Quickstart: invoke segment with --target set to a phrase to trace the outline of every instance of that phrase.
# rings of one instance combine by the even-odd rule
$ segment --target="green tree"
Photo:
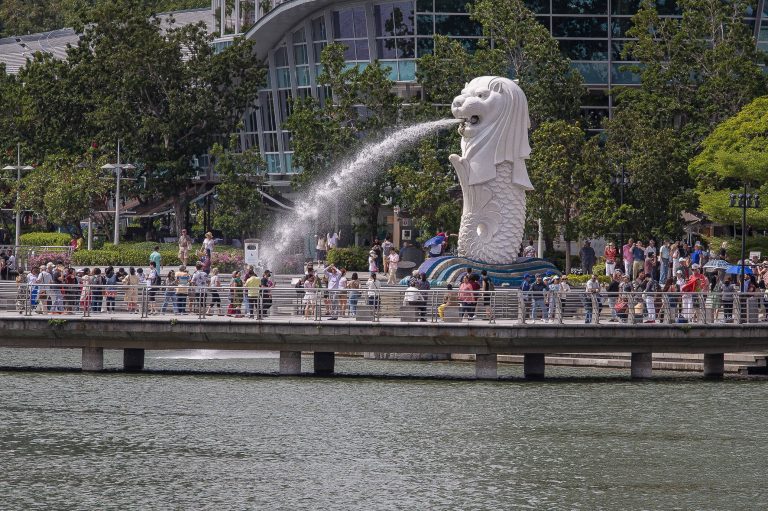
[[[49,223],[73,228],[76,233],[81,234],[80,221],[89,216],[103,205],[108,191],[111,189],[111,182],[103,178],[99,166],[101,162],[93,160],[92,155],[87,155],[83,158],[74,157],[64,152],[58,152],[50,155],[38,166],[24,177],[20,185],[20,202],[16,207],[33,210]]]
[[[397,202],[415,221],[415,226],[422,232],[434,232],[440,227],[452,232],[458,232],[461,216],[461,207],[453,197],[452,192],[457,186],[453,170],[447,162],[447,157],[440,158],[435,148],[438,136],[423,140],[418,148],[416,165],[405,163],[396,164],[389,171],[398,189]]]
[[[734,116],[722,122],[703,142],[703,150],[691,162],[689,168],[691,175],[696,179],[698,195],[702,211],[711,219],[718,222],[729,223],[741,221],[741,209],[729,207],[729,194],[743,193],[743,183],[749,184],[749,193],[759,193],[768,199],[768,95],[754,100]],[[749,209],[746,217],[750,226],[763,228],[768,227],[768,208]]]
[[[535,190],[528,193],[528,217],[541,218],[546,232],[561,234],[566,244],[566,272],[570,271],[570,243],[582,235],[602,234],[601,230],[615,206],[608,188],[609,182],[601,165],[595,165],[594,156],[599,153],[596,140],[587,141],[585,132],[577,125],[562,121],[544,122],[533,133],[531,140],[533,148],[528,166],[530,178]]]
[[[260,191],[264,186],[263,172],[264,162],[258,153],[251,151],[236,153],[226,150],[221,145],[217,144],[212,147],[211,153],[215,161],[215,167],[221,181],[216,185],[216,201],[214,223],[215,227],[223,232],[225,236],[241,239],[257,237],[268,221]]]
[[[570,60],[561,54],[557,40],[552,37],[548,29],[538,22],[534,14],[522,0],[479,0],[471,9],[472,18],[481,23],[484,35],[492,39],[495,47],[505,55],[511,77],[519,80],[519,85],[525,92],[528,99],[533,128],[544,121],[559,120],[573,121],[578,118],[581,101],[584,92],[581,75],[571,65]]]

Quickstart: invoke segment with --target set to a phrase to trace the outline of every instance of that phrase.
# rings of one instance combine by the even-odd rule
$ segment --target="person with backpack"
[[[485,309],[486,317],[490,320],[494,319],[494,315],[492,307],[492,297],[495,287],[492,279],[488,276],[488,272],[485,270],[481,270],[481,291],[482,289],[481,301],[482,305]]]

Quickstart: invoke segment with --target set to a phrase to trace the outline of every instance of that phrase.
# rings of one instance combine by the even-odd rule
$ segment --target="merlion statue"
[[[452,154],[449,158],[457,173],[463,193],[463,209],[458,241],[458,256],[490,263],[505,264],[515,260],[522,239],[526,214],[526,191],[533,190],[526,168],[525,160],[529,158],[531,149],[528,140],[529,119],[527,99],[519,86],[510,79],[490,76],[474,78],[454,100],[451,108],[454,116],[464,120],[460,127],[462,156]]]

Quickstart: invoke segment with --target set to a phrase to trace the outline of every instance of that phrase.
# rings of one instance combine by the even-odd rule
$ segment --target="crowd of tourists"
[[[745,274],[742,281],[740,265],[729,266],[725,262],[727,245],[723,244],[715,254],[698,242],[691,246],[684,242],[664,241],[659,248],[652,239],[647,244],[631,239],[619,251],[614,243],[608,243],[604,251],[605,274],[610,280],[605,285],[593,270],[598,262],[590,243],[586,241],[580,252],[583,272],[591,275],[583,290],[574,293],[566,275],[525,274],[521,288],[529,307],[529,318],[534,321],[553,322],[570,308],[581,307],[584,312],[584,321],[591,324],[595,315],[605,308],[609,311],[608,321],[677,322],[705,321],[722,322],[768,320],[768,261],[760,261],[757,255],[744,262]],[[733,317],[736,312],[742,316]]]

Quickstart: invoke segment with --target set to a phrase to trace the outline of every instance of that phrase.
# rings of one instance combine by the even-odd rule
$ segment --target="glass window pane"
[[[431,38],[418,38],[417,41],[417,57],[423,57],[421,56],[432,54],[434,50],[434,40]]]
[[[290,76],[289,72],[289,68],[280,68],[276,70],[278,83],[278,88],[290,88],[291,86]]]
[[[676,0],[656,0],[656,6],[657,10],[660,15],[674,15],[681,14],[681,11],[678,6]]]
[[[580,113],[581,113],[581,117],[587,129],[601,129],[603,120],[608,117],[609,110],[607,109],[582,109]]]
[[[356,50],[356,60],[370,60],[370,56],[367,38],[362,40],[358,40],[354,41],[355,46]]]
[[[478,23],[465,16],[435,15],[435,31],[437,34],[454,36],[478,36],[482,35],[482,26]]]
[[[611,67],[611,79],[613,84],[640,84],[640,78],[639,74],[634,73],[630,71],[622,69],[627,66],[623,64],[613,64]]]
[[[310,85],[309,66],[300,66],[296,68],[297,80],[297,84],[299,87],[306,86]]]
[[[293,43],[296,44],[306,42],[305,31],[302,29],[295,31],[293,35]]]
[[[382,60],[380,63],[383,69],[389,68],[389,79],[394,81],[398,81],[398,72],[397,61],[386,61]]]
[[[338,43],[343,44],[345,48],[344,57],[344,61],[352,61],[356,60],[355,52],[355,48],[354,41],[337,41]]]
[[[399,75],[400,81],[415,81],[415,60],[404,60],[399,62]]]
[[[434,33],[433,21],[434,19],[432,15],[417,15],[417,35],[433,35]]]
[[[388,25],[391,29],[393,25],[393,15],[392,17],[393,8],[393,4],[379,4],[374,6],[374,18],[376,29],[376,36],[381,36],[389,34],[387,27]]]
[[[587,106],[602,106],[609,107],[609,96],[607,95],[605,90],[589,90],[583,97],[582,101],[582,105]]]
[[[433,12],[433,0],[417,0],[416,3],[416,8],[418,12]]]
[[[584,40],[559,40],[560,49],[564,56],[572,60],[608,60],[608,45],[607,41]]]
[[[572,66],[578,70],[583,76],[585,83],[590,84],[608,84],[608,64],[592,63],[572,63]]]
[[[551,17],[549,16],[537,16],[536,19],[537,21],[549,30],[551,31]]]
[[[537,14],[549,13],[550,9],[550,5],[548,0],[525,0],[525,5],[532,11]]]
[[[552,13],[557,14],[607,14],[607,0],[552,0]]]
[[[313,41],[323,41],[327,40],[324,17],[319,17],[312,20],[312,31]]]
[[[354,33],[356,38],[362,38],[367,37],[367,29],[365,12],[365,8],[356,8],[353,10],[354,24]]]
[[[266,154],[265,158],[267,166],[267,173],[280,173],[281,166],[280,163],[280,154]]]
[[[394,4],[393,15],[393,25],[390,29],[390,33],[397,36],[415,35],[414,24],[414,18],[413,5],[410,1],[406,3],[402,3]]]
[[[264,133],[264,141],[265,145],[264,150],[266,152],[274,152],[278,151],[277,138],[277,133],[273,132],[268,133]]]
[[[466,6],[469,1],[467,0],[435,0],[435,12],[450,13],[467,13]]]
[[[558,37],[607,37],[607,18],[603,17],[582,17],[578,18],[570,17],[553,17],[552,20],[553,25],[552,30],[553,36]]]
[[[283,67],[288,65],[287,54],[287,50],[285,46],[283,46],[275,51],[275,63],[276,67]]]
[[[623,17],[619,18],[611,18],[611,31],[612,37],[624,38],[627,37],[626,33],[632,26],[632,22],[631,18],[627,17]]]
[[[287,153],[283,156],[285,156],[285,172],[286,174],[290,174],[297,173],[296,169],[293,168],[292,159],[293,153]]]
[[[398,38],[397,41],[398,59],[409,58],[415,58],[415,38]]]
[[[616,15],[634,15],[639,9],[640,4],[640,0],[612,0],[611,5],[611,14]]]
[[[479,42],[479,39],[470,39],[464,38],[462,39],[456,39],[464,48],[464,49],[470,53],[474,53],[477,49],[477,46]]]
[[[633,56],[630,53],[626,58],[622,57],[622,52],[627,45],[627,41],[612,41],[611,46],[612,60],[616,61],[620,61],[633,60]]]
[[[318,42],[320,43],[315,43],[313,44],[314,50],[314,56],[315,62],[320,62],[322,50],[327,44],[326,42]]]
[[[347,9],[340,11],[333,11],[332,15],[334,31],[334,38],[341,39],[354,38],[353,11],[351,10]]]
[[[258,93],[259,103],[259,111],[261,116],[262,128],[265,131],[271,131],[276,129],[276,125],[274,115],[274,108],[272,92],[268,91],[263,91]]]
[[[397,56],[397,50],[396,39],[392,38],[386,39],[377,39],[376,43],[377,45],[377,57],[380,59],[395,59]]]
[[[294,60],[296,65],[300,65],[308,63],[307,48],[305,44],[301,44],[299,45],[294,45]]]

